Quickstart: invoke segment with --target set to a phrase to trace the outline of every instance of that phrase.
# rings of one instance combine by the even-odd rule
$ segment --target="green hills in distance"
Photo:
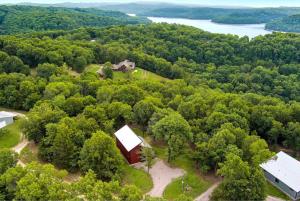
[[[19,6],[6,6],[2,5],[4,6],[0,6],[0,34],[26,33],[31,32],[37,31],[56,30],[68,30],[75,29],[81,27],[101,27],[115,25],[137,24],[150,22],[146,18],[138,17],[131,17],[125,14],[118,11],[105,11],[96,9],[88,8],[65,8],[53,7]]]
[[[266,23],[266,29],[287,32],[300,32],[299,23],[300,8],[292,7],[264,8],[233,8],[229,7],[225,8],[217,7],[193,7],[180,5],[161,3],[137,3],[119,4],[97,3],[72,3],[50,4],[37,4],[26,3],[16,6],[0,6],[0,34],[25,33],[36,31],[59,30],[69,30],[81,27],[101,27],[115,25],[138,24],[150,23],[148,16],[156,17],[179,18],[197,19],[212,20],[213,22],[227,24],[253,24]],[[133,13],[138,15],[138,17],[130,17],[124,13]]]

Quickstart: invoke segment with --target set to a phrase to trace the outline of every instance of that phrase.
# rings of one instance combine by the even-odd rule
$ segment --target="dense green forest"
[[[238,8],[198,7],[196,6],[192,7],[188,7],[181,5],[162,3],[124,3],[120,4],[100,3],[69,3],[47,4],[38,4],[24,3],[24,5],[45,6],[65,7],[74,8],[99,8],[97,9],[120,11],[126,13],[133,13],[139,16],[144,16],[177,18],[200,19],[210,19],[214,22],[228,24],[248,24],[267,23],[273,20],[280,20],[291,15],[295,15],[300,13],[300,9],[296,7],[261,8]],[[288,31],[289,27],[279,30],[281,31]]]
[[[192,27],[163,24],[141,24],[98,28],[88,27],[71,30],[57,30],[29,33],[5,35],[0,37],[0,107],[29,111],[21,122],[21,128],[24,135],[38,145],[38,160],[51,164],[29,163],[25,167],[17,166],[18,155],[10,150],[0,149],[0,200],[102,200],[125,201],[166,201],[162,198],[144,198],[140,188],[122,184],[125,162],[116,146],[113,133],[126,124],[138,129],[154,142],[166,148],[167,162],[173,162],[185,152],[193,167],[205,174],[210,171],[223,177],[223,182],[213,193],[212,200],[266,200],[266,181],[260,168],[259,164],[270,158],[277,147],[282,147],[299,157],[300,145],[300,85],[299,77],[300,36],[296,34],[275,33],[250,40],[246,37],[241,37],[209,33]],[[115,72],[110,71],[106,79],[100,78],[95,72],[85,71],[89,64],[117,63],[125,59],[136,62],[137,66],[167,78],[154,80],[136,79],[128,75],[123,79],[114,79]],[[55,168],[64,169],[71,173],[79,172],[83,175],[77,182],[64,182],[67,172]],[[193,199],[182,195],[175,201],[189,201]],[[97,14],[98,10],[88,10]],[[69,12],[80,12],[72,10],[65,9]]]
[[[138,66],[168,78],[184,78],[190,83],[206,85],[212,88],[219,88],[226,92],[244,93],[249,92],[278,97],[286,101],[300,99],[299,88],[299,36],[294,34],[274,33],[270,35],[257,37],[249,41],[247,37],[240,38],[229,35],[212,34],[198,29],[184,26],[161,24],[105,28],[101,29],[82,29],[68,32],[63,31],[31,34],[20,37],[10,36],[0,36],[0,49],[10,55],[19,57],[24,63],[32,68],[41,63],[49,62],[60,66],[64,63],[81,73],[86,65],[92,63],[104,63],[108,61],[114,64],[127,58],[136,62]],[[90,39],[96,39],[96,42],[91,42]]]
[[[134,17],[130,17],[123,13],[115,11],[104,11],[95,9],[65,8],[43,7],[17,6],[0,6],[0,34],[24,33],[29,32],[49,30],[68,30],[77,28],[82,27],[101,27],[115,25],[136,24],[141,23],[145,23],[149,22],[146,18]]]
[[[274,30],[276,31],[293,32],[300,32],[300,14],[296,15],[293,15],[280,19],[272,21],[266,24],[266,29]]]

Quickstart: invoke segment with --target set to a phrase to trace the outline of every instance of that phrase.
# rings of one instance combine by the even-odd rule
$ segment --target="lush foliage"
[[[258,165],[274,154],[269,150],[267,142],[271,145],[280,145],[300,153],[300,103],[299,60],[300,56],[299,36],[294,34],[282,34],[276,33],[251,40],[228,35],[211,34],[191,27],[161,24],[122,26],[98,29],[90,28],[68,31],[55,31],[15,36],[0,36],[0,47],[4,60],[0,64],[4,70],[0,77],[0,105],[13,108],[30,110],[22,125],[24,134],[39,145],[39,158],[56,166],[71,171],[81,171],[87,175],[73,184],[62,183],[65,172],[56,171],[52,166],[29,165],[24,168],[18,167],[8,169],[0,178],[0,196],[5,199],[30,200],[67,200],[73,198],[93,200],[114,200],[130,201],[141,200],[141,191],[134,187],[120,187],[117,181],[122,177],[122,159],[114,141],[111,137],[112,133],[126,124],[137,126],[143,129],[154,141],[158,141],[167,147],[167,158],[171,163],[183,155],[183,151],[187,151],[195,163],[188,161],[190,166],[196,166],[204,172],[210,170],[219,170],[219,174],[225,177],[223,183],[214,194],[214,200],[265,199],[265,182]],[[133,60],[140,67],[169,78],[183,78],[178,80],[150,79],[102,79],[94,72],[82,71],[90,63],[116,63],[125,59]],[[188,172],[186,181],[196,186],[198,175]],[[70,67],[82,73],[74,76],[70,72]],[[149,151],[147,158],[150,167],[152,155]],[[175,180],[176,189],[181,184]],[[201,186],[193,192],[204,190]],[[182,195],[181,200],[191,199]],[[30,76],[28,67],[33,68]],[[6,63],[10,63],[11,67],[5,67]],[[6,62],[12,58],[13,62]]]
[[[259,167],[250,165],[246,162],[242,161],[240,157],[234,154],[228,154],[225,163],[220,166],[219,174],[225,177],[224,181],[221,184],[213,193],[211,200],[215,201],[230,200],[253,200],[258,201],[265,200],[266,197],[265,192],[266,181],[265,181],[263,173]]]
[[[143,26],[137,26],[115,27],[103,29],[84,29],[68,32],[56,32],[38,33],[21,37],[6,36],[0,37],[0,49],[10,55],[19,57],[25,64],[33,68],[40,64],[49,63],[62,67],[64,63],[69,67],[79,72],[83,71],[86,65],[92,63],[103,63],[107,62],[116,63],[127,58],[135,62],[140,67],[168,78],[184,78],[189,82],[195,84],[205,84],[212,88],[219,88],[226,92],[250,92],[279,97],[285,100],[299,100],[300,85],[298,80],[299,70],[299,36],[295,34],[289,34],[275,33],[271,35],[258,37],[250,41],[247,37],[239,38],[228,35],[212,34],[190,27],[162,24],[152,24]],[[51,67],[46,67],[50,70],[43,76],[51,74],[60,74]],[[39,74],[43,73],[43,68],[39,67]],[[92,38],[96,38],[96,42],[90,42]],[[20,72],[16,69],[9,72]]]
[[[11,151],[8,149],[0,149],[0,175],[4,173],[7,170],[12,167],[16,166],[17,162],[17,158],[18,158],[17,154],[12,151]]]
[[[277,31],[292,32],[300,32],[300,16],[298,13],[297,15],[293,15],[280,19],[272,21],[266,24],[266,28],[269,29]]]
[[[98,178],[105,181],[110,180],[120,171],[120,167],[123,162],[119,151],[115,145],[114,141],[111,137],[104,133],[99,131],[94,133],[90,139],[86,140],[80,154],[80,160],[79,164],[82,170],[86,172],[89,170],[93,170],[96,174]]]
[[[23,200],[27,201],[36,200],[95,200],[130,201],[139,201],[142,197],[141,193],[135,186],[129,186],[121,187],[118,182],[111,182],[107,183],[96,179],[96,175],[91,171],[87,173],[85,177],[82,178],[77,182],[70,184],[63,181],[63,180],[67,173],[66,171],[58,171],[51,165],[41,165],[36,163],[32,163],[23,168],[20,166],[8,169],[4,174],[0,176],[0,195],[2,200]]]
[[[178,6],[176,7],[166,7],[155,9],[148,11],[144,11],[141,15],[149,16],[162,17],[178,18],[201,19],[210,19],[215,22],[229,24],[252,24],[265,23],[275,19],[285,17],[291,14],[296,14],[300,10],[297,8],[258,8],[254,9],[248,8],[221,8],[199,7],[186,7]]]
[[[115,25],[135,24],[148,22],[146,19],[137,17],[130,17],[125,14],[120,12],[110,11],[105,11],[94,9],[81,9],[46,7],[17,6],[0,6],[0,34],[24,33],[29,32],[51,30],[69,30],[81,27],[99,27]]]

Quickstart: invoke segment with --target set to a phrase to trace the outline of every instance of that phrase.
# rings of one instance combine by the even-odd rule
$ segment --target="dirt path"
[[[209,201],[210,199],[210,197],[215,188],[217,188],[220,183],[221,182],[218,182],[216,183],[212,186],[206,191],[196,198],[195,199],[194,201]]]
[[[23,149],[29,144],[29,141],[25,138],[23,134],[21,132],[21,141],[16,146],[12,148],[13,151],[19,154],[20,154]],[[18,160],[17,164],[23,167],[26,165],[20,160]]]
[[[21,135],[21,140],[16,146],[12,148],[13,151],[19,154],[20,154],[23,149],[27,146],[29,142],[23,135],[22,133]]]
[[[285,201],[283,199],[271,196],[268,196],[266,199],[266,201]]]
[[[20,137],[21,139],[19,143],[11,149],[15,152],[19,154],[20,154],[23,149],[29,144],[29,142],[25,137],[22,132],[21,134],[20,132]],[[25,115],[17,112],[11,112],[22,118],[28,118]],[[19,159],[17,164],[24,167],[26,165],[20,160]]]
[[[185,171],[181,169],[177,168],[172,168],[166,165],[162,160],[158,160],[153,166],[150,170],[149,172],[153,181],[153,187],[151,191],[146,194],[149,195],[153,197],[161,197],[167,185],[172,182],[172,180],[182,176],[185,174]]]

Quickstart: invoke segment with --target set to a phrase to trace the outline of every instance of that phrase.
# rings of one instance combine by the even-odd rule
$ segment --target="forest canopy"
[[[81,27],[101,27],[115,25],[137,24],[141,23],[145,23],[150,22],[145,18],[135,17],[131,17],[123,13],[116,11],[105,11],[96,9],[88,8],[84,9],[78,8],[57,8],[53,7],[19,6],[8,6],[0,5],[0,34],[26,33],[29,32],[51,30],[69,30]]]
[[[296,15],[292,15],[281,19],[275,20],[272,21],[266,24],[266,28],[272,30],[278,31],[291,32],[300,32],[300,14]]]
[[[20,36],[0,36],[0,50],[11,56],[17,56],[24,64],[32,68],[44,63],[51,63],[60,66],[65,63],[74,70],[82,72],[86,65],[93,63],[104,63],[108,61],[112,63],[117,63],[125,59],[130,59],[142,68],[171,79],[182,78],[191,83],[209,86],[211,88],[219,88],[226,92],[244,93],[249,92],[278,97],[286,101],[293,100],[300,100],[299,65],[300,52],[299,47],[299,35],[295,34],[274,33],[269,35],[257,37],[251,40],[247,37],[238,38],[237,36],[229,35],[214,34],[190,27],[177,25],[159,24],[148,24],[150,25],[119,26],[107,28],[90,28],[67,31],[55,31],[27,34]],[[19,68],[14,68],[16,72],[21,72]],[[5,66],[4,72],[8,72]]]

